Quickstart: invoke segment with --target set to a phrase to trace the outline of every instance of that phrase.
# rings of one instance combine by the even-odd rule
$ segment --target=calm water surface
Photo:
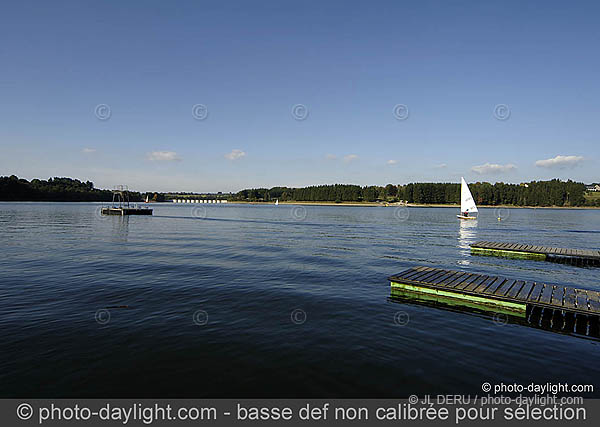
[[[470,256],[468,245],[477,240],[515,241],[537,244],[592,249],[600,247],[600,210],[482,209],[477,223],[458,222],[455,208],[314,207],[229,205],[217,206],[155,204],[153,217],[102,217],[94,203],[0,203],[0,233],[3,251],[0,260],[0,383],[3,397],[169,397],[405,397],[414,393],[478,393],[483,382],[499,383],[564,382],[600,385],[599,341],[512,324],[499,326],[491,317],[390,301],[389,275],[420,264],[600,290],[599,270],[544,262]],[[408,314],[409,323],[403,327],[394,320],[399,312]]]

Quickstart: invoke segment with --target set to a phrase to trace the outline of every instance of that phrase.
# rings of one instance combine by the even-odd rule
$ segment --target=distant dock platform
[[[570,249],[565,248],[551,247],[513,243],[480,241],[470,245],[472,253],[478,255],[486,255],[525,259],[544,260],[556,262],[573,264],[583,266],[600,266],[600,251],[596,250]]]
[[[600,313],[600,293],[596,291],[581,289],[565,286],[547,284],[524,280],[519,280],[496,276],[420,266],[411,268],[390,277],[392,290],[404,291],[462,300],[464,304],[481,306],[494,311],[514,313],[524,316],[531,308],[544,309],[549,316],[562,318],[568,315],[592,319],[597,326]]]
[[[153,209],[147,208],[141,208],[119,207],[105,207],[101,209],[101,214],[106,215],[117,215],[121,216],[130,215],[153,215]]]

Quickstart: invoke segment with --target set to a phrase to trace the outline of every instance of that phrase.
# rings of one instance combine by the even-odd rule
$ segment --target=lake
[[[514,324],[498,324],[493,317],[390,300],[389,276],[416,265],[455,269],[600,290],[599,269],[544,262],[472,256],[468,245],[478,240],[507,241],[585,249],[600,248],[600,210],[528,209],[481,209],[478,222],[457,221],[457,208],[419,208],[265,205],[153,205],[154,216],[102,217],[96,203],[0,203],[0,230],[3,252],[0,262],[0,383],[3,397],[382,397],[398,398],[416,394],[477,394],[483,382],[597,384],[600,374],[597,362],[600,346],[597,340]]]

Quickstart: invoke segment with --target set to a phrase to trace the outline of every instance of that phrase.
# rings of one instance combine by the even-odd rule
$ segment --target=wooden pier
[[[572,264],[582,266],[600,266],[600,250],[571,249],[514,243],[480,241],[475,243],[471,244],[471,253],[478,255],[486,255],[525,259],[542,260]]]
[[[596,324],[600,313],[600,292],[559,285],[555,285],[466,272],[420,266],[411,268],[389,278],[392,289],[434,295],[463,301],[465,304],[476,305],[499,312],[508,311],[524,317],[532,308],[543,309],[548,312],[550,316],[563,316],[567,315],[592,318]]]

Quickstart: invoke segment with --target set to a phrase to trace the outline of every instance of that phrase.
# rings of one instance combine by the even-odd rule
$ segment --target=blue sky
[[[141,191],[236,191],[243,188],[276,185],[299,186],[327,183],[383,184],[428,181],[491,181],[517,182],[557,177],[599,182],[600,88],[598,74],[600,67],[600,2],[449,1],[391,2],[310,1],[206,2],[199,1],[53,2],[22,2],[5,4],[0,18],[0,174],[27,177],[69,176],[92,181],[101,188],[124,184]]]

